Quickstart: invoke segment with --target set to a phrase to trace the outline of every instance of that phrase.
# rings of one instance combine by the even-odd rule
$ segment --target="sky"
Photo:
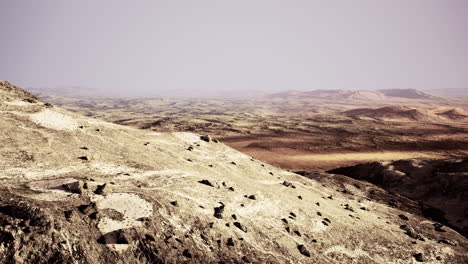
[[[175,91],[189,94],[222,93],[240,93],[251,90],[273,92],[289,90],[414,88],[419,89],[468,88],[468,0],[302,0],[230,0],[163,0],[82,0],[78,1],[58,0],[0,0],[0,78],[23,87],[72,87],[103,91],[109,95],[164,95]]]

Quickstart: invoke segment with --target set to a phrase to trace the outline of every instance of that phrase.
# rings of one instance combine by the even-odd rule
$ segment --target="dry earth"
[[[362,263],[467,263],[468,240],[452,229],[422,216],[421,206],[403,197],[391,194],[369,183],[363,183],[344,176],[320,173],[311,179],[286,171],[250,157],[212,139],[195,134],[183,132],[161,133],[113,124],[78,115],[44,103],[27,93],[6,82],[0,82],[0,182],[0,262],[5,263]]]
[[[384,92],[327,90],[319,90],[308,94],[304,92],[291,92],[248,100],[226,99],[222,100],[196,99],[111,99],[69,98],[53,96],[41,96],[44,100],[52,102],[69,110],[115,123],[160,132],[184,131],[200,133],[208,133],[215,136],[231,147],[256,158],[272,163],[286,169],[323,171],[343,166],[354,165],[362,162],[411,158],[459,158],[466,157],[468,153],[468,99],[438,97],[411,90],[384,90]]]

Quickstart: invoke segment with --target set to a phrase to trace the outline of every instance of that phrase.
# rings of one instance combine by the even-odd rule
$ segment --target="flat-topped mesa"
[[[32,94],[22,89],[17,87],[6,81],[1,81],[0,79],[0,102],[1,102],[23,101],[33,103],[40,102],[40,100]]]

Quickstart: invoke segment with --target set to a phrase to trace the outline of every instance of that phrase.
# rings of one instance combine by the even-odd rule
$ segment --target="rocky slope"
[[[375,184],[389,191],[400,194],[427,205],[423,212],[424,215],[447,225],[452,226],[466,236],[468,235],[468,183],[467,179],[468,173],[468,159],[443,160],[421,159],[411,159],[409,160],[400,160],[392,162],[376,162],[341,168],[328,171],[331,173],[341,174],[349,176],[355,179],[362,180]]]
[[[464,237],[448,227],[439,226],[436,222],[372,198],[370,191],[376,187],[369,184],[325,183],[276,168],[238,152],[211,138],[189,133],[158,133],[121,126],[73,114],[44,103],[6,82],[0,82],[0,194],[0,263],[352,263],[407,263],[423,261],[429,263],[466,263],[468,243]]]

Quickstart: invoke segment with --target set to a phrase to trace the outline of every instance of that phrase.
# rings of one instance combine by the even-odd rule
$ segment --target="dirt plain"
[[[115,123],[160,132],[186,131],[216,136],[226,144],[244,153],[287,169],[294,170],[322,171],[364,162],[413,158],[447,158],[466,157],[468,153],[468,98],[448,98],[433,96],[414,90],[402,90],[398,95],[393,89],[391,94],[400,96],[389,96],[379,93],[320,90],[312,94],[296,92],[277,94],[249,99],[105,99],[73,98],[45,95],[40,97],[68,110]]]

